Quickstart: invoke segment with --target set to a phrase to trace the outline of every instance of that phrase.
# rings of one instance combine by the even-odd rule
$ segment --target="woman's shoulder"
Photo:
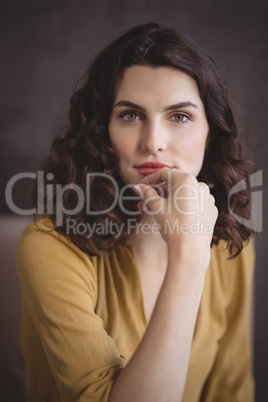
[[[254,272],[255,260],[255,256],[254,245],[252,240],[245,244],[240,254],[232,258],[232,254],[230,252],[226,241],[221,240],[218,245],[212,246],[210,265],[208,270],[208,274],[212,279],[214,283],[218,283],[219,287],[226,293],[235,292],[238,286],[241,290],[243,287],[250,288],[252,281]]]
[[[18,250],[32,250],[37,247],[40,254],[41,252],[49,247],[53,247],[53,251],[56,252],[58,248],[66,247],[71,249],[78,254],[83,253],[80,249],[76,246],[66,237],[56,231],[55,226],[51,219],[48,217],[39,217],[30,222],[27,226],[22,234],[18,244]]]
[[[46,217],[41,218],[38,218],[29,223],[22,234],[17,246],[16,255],[16,265],[20,276],[30,272],[34,270],[35,274],[45,271],[48,273],[68,266],[79,267],[84,266],[88,271],[95,272],[96,257],[90,256],[84,252],[66,237],[57,232],[53,223],[50,218]]]
[[[235,266],[240,267],[248,267],[254,265],[255,257],[254,245],[252,240],[245,242],[244,246],[241,252],[237,256],[233,257],[233,255],[230,251],[227,242],[221,239],[218,244],[213,246],[211,252],[211,260],[215,263],[221,267],[228,269]]]
[[[127,242],[123,242],[115,247],[114,251],[106,255],[90,255],[82,250],[69,239],[55,230],[55,226],[51,219],[47,217],[42,217],[36,219],[29,223],[22,234],[17,246],[16,255],[16,265],[20,276],[35,270],[35,274],[39,271],[44,271],[53,273],[64,268],[66,273],[68,272],[68,266],[70,272],[79,268],[80,272],[89,273],[93,276],[95,281],[101,272],[105,269],[111,269],[115,272],[119,271],[130,264],[134,260],[132,248]]]

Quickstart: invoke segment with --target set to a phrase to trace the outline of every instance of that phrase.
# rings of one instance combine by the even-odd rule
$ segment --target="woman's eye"
[[[124,119],[122,120],[131,121],[135,121],[140,119],[140,117],[137,113],[133,112],[125,112],[121,114],[120,117]]]
[[[171,118],[171,120],[173,120],[177,122],[181,122],[185,123],[189,121],[190,120],[188,116],[184,114],[178,113],[174,115]]]

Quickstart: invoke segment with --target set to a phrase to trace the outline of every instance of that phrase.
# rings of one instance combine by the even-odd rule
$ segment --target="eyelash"
[[[183,123],[187,123],[191,120],[190,116],[184,113],[176,113],[174,114],[170,117],[180,116],[187,119],[186,121],[182,121],[176,120],[174,118],[174,121]]]
[[[129,110],[127,111],[123,111],[119,116],[121,119],[128,123],[132,123],[138,120],[140,120],[144,118],[144,117],[135,111],[133,110]],[[184,123],[184,124],[188,123],[191,119],[189,115],[184,113],[176,113],[172,115],[170,119],[174,117],[175,118],[171,120],[180,123]],[[132,120],[125,118],[128,115],[134,115],[140,118]],[[187,119],[186,121],[175,120],[176,115],[177,116],[180,116]]]
[[[126,111],[122,112],[119,116],[121,118],[125,121],[127,122],[131,122],[130,123],[135,121],[138,119],[132,120],[126,118],[125,120],[124,117],[126,117],[128,115],[135,115],[141,117],[138,112],[133,111],[129,110],[131,111]]]

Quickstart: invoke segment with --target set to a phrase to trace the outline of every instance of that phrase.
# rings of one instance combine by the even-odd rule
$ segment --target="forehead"
[[[198,87],[194,79],[184,72],[178,69],[170,67],[162,67],[140,66],[137,65],[126,68],[121,78],[116,87],[115,98],[115,102],[122,100],[130,100],[134,102],[148,101],[152,103],[152,99],[166,103],[182,101],[194,101],[197,103],[202,103],[199,93]]]

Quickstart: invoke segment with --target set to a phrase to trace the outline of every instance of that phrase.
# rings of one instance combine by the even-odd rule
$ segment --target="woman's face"
[[[156,163],[161,163],[188,173],[197,176],[201,170],[209,127],[196,82],[184,72],[170,67],[152,67],[135,65],[126,69],[122,78],[118,85],[114,104],[112,110],[108,127],[111,143],[119,162],[120,175],[126,184],[137,184],[145,175],[150,173],[160,166]]]

